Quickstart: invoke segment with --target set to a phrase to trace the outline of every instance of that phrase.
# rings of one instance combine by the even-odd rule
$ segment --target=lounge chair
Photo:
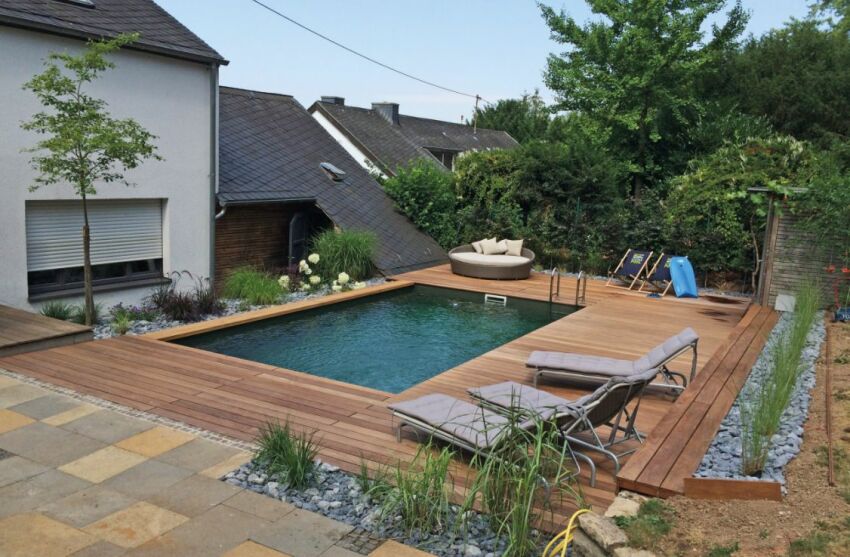
[[[534,381],[535,387],[541,377],[576,380],[582,382],[593,382],[604,381],[614,377],[628,377],[652,369],[658,369],[663,381],[651,385],[682,391],[696,374],[698,334],[692,329],[687,328],[664,341],[637,360],[626,360],[572,353],[545,351],[533,351],[525,365],[535,369]],[[676,358],[689,350],[693,352],[689,377],[681,373],[672,371],[668,368],[668,364]]]
[[[511,440],[511,423],[512,419],[486,408],[443,394],[430,394],[411,400],[390,404],[389,407],[398,422],[396,432],[397,440],[401,440],[402,427],[407,426],[475,454],[485,456]],[[572,409],[564,408],[550,413],[545,421],[557,420],[563,418],[573,421],[577,418],[571,415]],[[540,417],[530,416],[516,424],[519,428],[529,432],[541,423]],[[577,458],[581,458],[593,466],[593,462],[584,455],[579,456],[566,444],[564,448],[576,466],[576,474],[581,470]]]
[[[625,288],[629,290],[633,289],[637,283],[641,280],[653,255],[653,251],[644,251],[629,249],[625,254],[609,277],[606,286]]]
[[[673,256],[662,253],[655,262],[649,269],[638,291],[642,292],[648,286],[656,289],[661,296],[665,296],[672,286],[672,279],[670,269],[671,260]]]
[[[555,413],[571,417],[559,420],[560,432],[568,444],[599,452],[611,459],[615,467],[615,474],[619,472],[620,466],[619,458],[635,451],[636,447],[616,454],[612,449],[616,445],[632,440],[643,442],[643,434],[638,431],[635,424],[643,392],[660,370],[652,369],[627,377],[614,377],[591,393],[575,400],[568,400],[535,388],[510,381],[494,385],[469,390],[470,395],[479,400],[483,407],[501,413],[516,413],[529,418],[537,416],[540,420]],[[604,426],[610,427],[610,433],[604,441],[595,430]],[[595,483],[596,469],[591,459],[591,486]],[[587,440],[575,436],[582,433],[586,434]],[[633,408],[628,408],[633,401]]]

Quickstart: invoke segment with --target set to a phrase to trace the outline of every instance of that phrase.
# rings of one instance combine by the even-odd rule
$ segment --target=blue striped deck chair
[[[666,295],[672,285],[672,279],[670,271],[671,259],[676,256],[667,255],[662,252],[648,272],[639,289],[642,293],[646,287],[654,288],[662,296]]]
[[[614,270],[609,276],[606,286],[625,288],[629,290],[633,289],[638,282],[644,278],[644,274],[650,261],[654,252],[629,249]]]

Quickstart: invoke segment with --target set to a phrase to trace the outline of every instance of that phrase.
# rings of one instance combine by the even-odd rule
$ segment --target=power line
[[[274,14],[305,30],[314,35],[330,43],[372,63],[408,78],[432,87],[459,95],[475,99],[479,99],[489,104],[490,103],[478,95],[464,92],[432,82],[416,76],[384,63],[345,45],[293,19],[259,0],[250,0],[254,3]]]

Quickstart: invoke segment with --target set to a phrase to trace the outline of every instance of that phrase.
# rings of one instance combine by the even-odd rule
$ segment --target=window
[[[433,149],[429,149],[430,153],[441,162],[441,164],[450,170],[453,170],[455,158],[458,152],[454,151],[443,150]]]
[[[345,180],[346,173],[334,165],[328,162],[321,162],[319,166],[325,173],[329,178],[335,182],[341,182]]]
[[[161,278],[163,270],[162,255],[162,200],[92,200],[88,203],[91,234],[91,253],[94,285],[104,285],[150,278]],[[29,201],[26,205],[27,262],[29,293],[34,294],[78,289],[83,287],[83,251],[81,233],[83,222],[81,201]]]

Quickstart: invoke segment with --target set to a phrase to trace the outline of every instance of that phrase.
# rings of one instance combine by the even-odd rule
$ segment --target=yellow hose
[[[543,552],[542,557],[565,557],[568,547],[572,540],[573,536],[573,532],[578,526],[575,522],[578,516],[585,513],[590,512],[589,509],[579,509],[570,518],[567,528],[562,531],[550,541]]]

